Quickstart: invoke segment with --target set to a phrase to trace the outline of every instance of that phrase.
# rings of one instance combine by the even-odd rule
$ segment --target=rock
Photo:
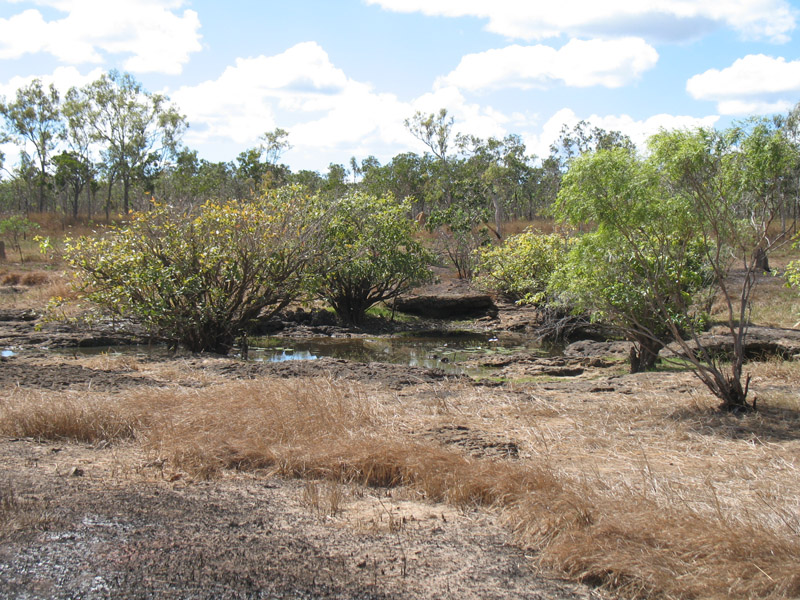
[[[777,357],[789,360],[800,353],[800,330],[763,327],[752,327],[748,330],[745,340],[745,358],[749,360],[761,360],[772,357]],[[732,354],[733,348],[733,339],[727,328],[719,326],[699,336],[700,344],[710,352],[714,357],[723,358]],[[663,357],[680,356],[681,350],[677,343],[671,343],[659,353]],[[697,348],[695,341],[689,341],[688,345],[693,349]]]
[[[573,343],[566,347],[563,354],[568,357],[580,357],[585,358],[607,356],[613,356],[628,357],[632,346],[632,342],[624,341],[602,341],[582,340]]]
[[[450,319],[468,317],[481,317],[485,316],[496,317],[499,312],[490,294],[475,290],[467,282],[455,281],[426,287],[397,298],[394,305],[397,311],[429,318]]]

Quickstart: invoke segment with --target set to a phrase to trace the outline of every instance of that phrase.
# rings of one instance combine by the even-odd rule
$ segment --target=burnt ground
[[[210,481],[195,480],[184,474],[171,474],[142,454],[135,444],[93,445],[0,437],[0,505],[20,523],[0,538],[0,597],[33,599],[170,598],[315,598],[360,599],[403,598],[505,599],[518,598],[600,598],[599,593],[537,570],[535,561],[514,544],[493,511],[458,510],[446,505],[415,502],[386,490],[282,479],[273,476],[232,474]],[[335,359],[265,365],[212,356],[164,356],[160,361],[176,361],[198,377],[168,382],[145,376],[119,362],[106,368],[84,365],[68,352],[52,352],[45,348],[86,345],[88,339],[112,339],[110,333],[90,333],[61,326],[36,327],[36,316],[20,310],[0,313],[0,347],[14,346],[16,355],[0,359],[0,395],[16,387],[34,390],[91,390],[121,393],[166,385],[201,386],[203,374],[230,379],[319,375],[399,389],[426,383],[446,384],[453,378],[440,371],[392,365],[354,363]],[[455,428],[426,434],[472,454],[478,452],[512,457],[517,450],[511,442],[486,438],[481,432]]]
[[[340,513],[334,516],[320,514],[304,500],[304,482],[238,477],[209,482],[159,481],[151,467],[144,466],[137,472],[119,472],[115,451],[70,444],[40,444],[30,440],[3,440],[0,447],[4,468],[0,486],[11,490],[28,511],[43,515],[36,528],[4,539],[0,551],[0,596],[11,598],[444,598],[592,598],[588,590],[533,571],[530,561],[512,544],[489,512],[458,512],[446,506],[397,501],[377,490],[349,498]]]

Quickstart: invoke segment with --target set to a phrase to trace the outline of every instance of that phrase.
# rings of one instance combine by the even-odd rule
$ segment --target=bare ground
[[[206,482],[169,466],[133,442],[88,444],[65,440],[42,440],[0,437],[0,499],[4,504],[0,520],[0,596],[10,598],[364,598],[556,598],[573,599],[599,597],[598,593],[539,569],[512,540],[495,511],[417,501],[400,491],[328,482],[285,479],[268,472],[233,473]],[[331,359],[287,365],[258,365],[217,357],[160,358],[145,367],[133,361],[83,358],[33,347],[75,343],[76,331],[36,331],[28,314],[6,312],[0,323],[0,337],[18,351],[0,362],[0,394],[29,390],[56,398],[62,393],[124,395],[134,390],[145,393],[169,387],[195,389],[226,381],[245,379],[321,376],[395,390],[446,384],[450,381],[442,372],[389,365],[366,365]],[[509,448],[478,434],[444,429],[427,433],[472,453],[507,452]]]
[[[76,330],[37,330],[29,317],[10,312],[0,315],[0,347],[14,344],[17,354],[0,360],[0,409],[5,400],[74,404],[71,418],[83,418],[93,404],[199,397],[208,404],[232,391],[248,395],[292,380],[291,392],[318,380],[369,401],[384,432],[402,434],[401,439],[446,449],[483,472],[514,473],[540,464],[561,475],[572,490],[586,492],[586,512],[579,494],[575,510],[586,517],[586,523],[558,522],[574,545],[551,544],[551,555],[541,556],[533,543],[543,531],[528,531],[513,511],[536,511],[523,503],[503,511],[490,503],[434,502],[412,486],[364,486],[311,475],[295,480],[284,475],[297,467],[224,468],[207,477],[164,449],[183,424],[179,413],[154,450],[152,440],[104,438],[78,442],[56,436],[9,436],[0,439],[0,598],[602,598],[609,593],[573,581],[607,585],[627,597],[795,597],[800,591],[800,577],[794,568],[800,558],[800,403],[797,396],[800,373],[790,362],[755,364],[754,389],[765,408],[746,419],[722,415],[688,372],[672,371],[628,375],[616,359],[578,356],[567,359],[502,358],[496,365],[498,380],[479,382],[433,370],[331,359],[270,365],[212,356],[90,357],[47,351],[41,346],[78,345],[90,335]],[[203,434],[212,445],[221,443],[209,431]],[[716,573],[733,573],[723,584]],[[500,322],[517,322],[501,312]],[[586,557],[575,549],[586,544]],[[606,511],[619,504],[619,514]]]

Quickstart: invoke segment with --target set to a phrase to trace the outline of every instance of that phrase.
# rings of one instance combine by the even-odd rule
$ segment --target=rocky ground
[[[0,538],[0,598],[459,598],[599,598],[601,593],[538,570],[535,561],[512,543],[507,531],[490,510],[458,510],[446,505],[418,502],[384,489],[368,489],[278,478],[263,474],[229,474],[209,482],[166,471],[163,464],[154,463],[133,444],[99,445],[1,437],[0,505],[21,524]],[[145,342],[145,332],[117,325],[89,328],[44,322],[30,310],[4,310],[0,312],[0,348],[14,349],[0,360],[0,399],[4,390],[100,390],[118,394],[173,385],[189,388],[203,385],[204,377],[225,380],[323,376],[327,378],[401,391],[410,398],[454,385],[492,386],[492,382],[475,382],[437,370],[376,363],[364,364],[330,358],[268,365],[215,356],[155,355],[150,360],[179,363],[182,376],[168,381],[125,367],[124,361],[106,366],[79,361],[68,348]],[[583,341],[569,348],[563,357],[546,358],[517,355],[474,359],[503,378],[551,377],[553,386],[583,393],[608,391],[596,378],[569,379],[584,374],[619,366],[629,349],[625,343]],[[471,455],[515,457],[515,444],[457,425],[423,434]],[[352,335],[321,316],[299,311],[265,328],[286,335]],[[520,331],[535,328],[536,313],[494,304],[476,317],[476,327]],[[800,354],[800,334],[792,331],[759,329],[753,337],[754,351],[790,357]],[[384,331],[404,326],[379,324]]]
[[[366,598],[598,598],[598,593],[537,570],[534,562],[510,542],[509,533],[490,510],[465,510],[393,496],[392,491],[281,479],[277,477],[233,474],[207,482],[164,472],[163,464],[154,464],[132,444],[101,445],[8,438],[0,439],[0,496],[5,512],[19,523],[0,539],[0,598]],[[166,352],[151,359],[179,363],[183,372],[197,375],[167,382],[115,364],[105,368],[79,361],[68,348],[145,341],[141,331],[109,326],[90,329],[42,322],[32,310],[0,310],[0,348],[14,348],[0,360],[0,390],[27,389],[34,391],[89,390],[118,394],[168,385],[196,386],[203,377],[229,380],[265,377],[325,377],[399,389],[460,379],[436,370],[331,359],[270,365],[212,356],[174,356]],[[449,430],[429,433],[468,452],[509,454],[513,449],[469,431]],[[329,325],[298,324],[294,318],[281,326],[302,335],[306,328]],[[341,505],[330,509],[340,495]]]

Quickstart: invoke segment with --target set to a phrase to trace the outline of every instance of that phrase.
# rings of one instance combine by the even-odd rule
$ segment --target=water
[[[451,372],[464,372],[463,362],[472,358],[493,354],[524,352],[546,355],[548,351],[528,337],[505,334],[456,333],[420,334],[387,337],[345,338],[318,337],[303,339],[295,339],[274,337],[256,339],[251,342],[249,359],[257,361],[280,362],[295,360],[314,360],[321,357],[340,358],[360,362],[382,362],[429,368],[436,368]]]
[[[504,333],[500,334],[464,332],[428,332],[384,337],[331,337],[323,336],[304,338],[267,337],[251,339],[248,360],[263,362],[282,362],[300,360],[314,360],[324,357],[331,357],[366,363],[371,362],[392,363],[420,367],[441,369],[451,373],[463,373],[484,372],[482,368],[467,368],[464,362],[482,356],[522,352],[544,356],[555,354],[559,350],[546,348],[530,337]],[[117,346],[69,348],[57,351],[67,354],[80,355],[110,354],[151,357],[172,355],[164,346]],[[237,356],[236,351],[230,356]]]
[[[12,357],[16,355],[16,353],[10,349],[3,349],[0,353],[0,357],[6,358],[8,357]]]

